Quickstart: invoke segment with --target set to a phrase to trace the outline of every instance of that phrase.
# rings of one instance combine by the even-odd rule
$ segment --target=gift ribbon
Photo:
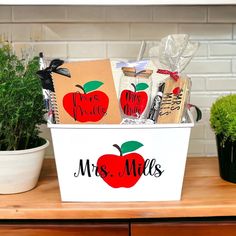
[[[141,61],[125,62],[121,61],[117,63],[116,64],[116,68],[128,67],[135,68],[135,70],[136,74],[140,73],[140,72],[145,70],[147,66],[148,62],[148,60],[139,60]]]
[[[158,69],[157,72],[157,73],[170,75],[170,77],[174,79],[176,81],[178,81],[179,77],[179,75],[177,71],[174,72],[167,70]]]
[[[53,60],[52,60],[49,66],[50,67],[44,68],[46,69],[40,70],[37,73],[37,74],[41,80],[42,85],[43,89],[46,89],[51,91],[54,92],[54,88],[51,74],[52,72],[69,77],[71,77],[69,70],[66,68],[57,68],[60,66],[64,63],[64,61],[59,59],[55,59]]]

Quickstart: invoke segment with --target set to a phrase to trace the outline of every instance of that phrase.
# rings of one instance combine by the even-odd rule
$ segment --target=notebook
[[[54,89],[53,97],[52,101],[55,113],[56,123],[65,124],[91,123],[100,124],[119,124],[121,121],[121,116],[111,68],[110,59],[103,60],[85,61],[63,63],[60,68],[67,68],[71,76],[70,78],[57,73],[52,72],[52,77]]]

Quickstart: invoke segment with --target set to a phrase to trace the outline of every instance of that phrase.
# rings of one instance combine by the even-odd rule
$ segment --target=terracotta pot
[[[24,192],[29,190],[35,187],[38,181],[44,157],[46,147],[48,147],[49,143],[46,139],[46,143],[41,146],[35,148],[23,150],[9,151],[0,151],[0,194],[10,194]]]

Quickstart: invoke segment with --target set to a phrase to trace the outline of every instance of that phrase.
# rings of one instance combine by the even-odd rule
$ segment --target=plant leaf
[[[123,154],[134,151],[143,146],[143,144],[137,141],[128,141],[124,143],[121,145],[121,150],[122,154]]]
[[[36,57],[26,62],[16,56],[12,50],[12,46],[4,43],[0,48],[0,105],[1,109],[0,116],[0,122],[1,126],[0,135],[0,150],[21,150],[38,146],[39,136],[40,131],[39,128],[41,124],[45,124],[45,114],[46,112],[43,99],[41,83],[36,73],[39,69],[39,58]]]
[[[219,97],[212,105],[210,112],[210,124],[216,135],[223,135],[226,141],[229,138],[230,141],[235,142],[236,140],[236,94],[229,94],[231,95],[227,95]]]
[[[87,93],[91,91],[95,90],[104,84],[102,83],[104,82],[98,81],[90,81],[86,83],[85,83],[83,87],[86,94]]]
[[[136,91],[139,91],[147,89],[149,87],[148,84],[144,83],[138,83],[136,86]]]

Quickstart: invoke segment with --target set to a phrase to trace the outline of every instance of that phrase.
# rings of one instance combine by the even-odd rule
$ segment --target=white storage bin
[[[57,170],[62,201],[79,202],[95,202],[100,201],[104,202],[119,201],[159,201],[180,200],[189,141],[191,128],[194,124],[190,115],[190,122],[181,124],[128,125],[66,125],[54,124],[48,125],[51,130]],[[134,144],[138,145],[138,149],[130,152],[123,148],[127,152],[121,156],[119,150],[113,145],[116,144],[121,147],[122,144],[130,141]],[[105,155],[102,159],[98,162],[98,158]],[[139,163],[143,156],[144,162]],[[128,157],[132,161],[126,161]]]

